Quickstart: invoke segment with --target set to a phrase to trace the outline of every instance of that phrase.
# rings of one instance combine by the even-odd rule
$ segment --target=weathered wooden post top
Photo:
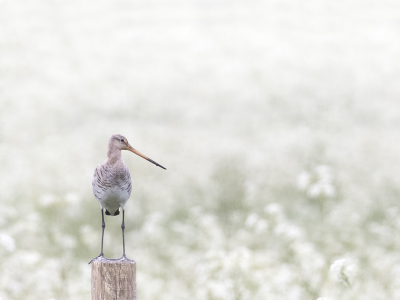
[[[91,288],[92,300],[136,300],[136,265],[135,261],[126,258],[118,259],[108,259],[104,257],[99,257],[92,261],[92,273]]]

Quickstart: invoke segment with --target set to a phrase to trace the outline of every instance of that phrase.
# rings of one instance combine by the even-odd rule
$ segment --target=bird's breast
[[[118,165],[110,166],[103,164],[96,168],[94,175],[93,182],[92,181],[94,195],[100,203],[102,207],[108,209],[106,210],[112,211],[120,207],[124,208],[126,201],[129,199],[131,191],[131,180],[129,172],[125,165]]]

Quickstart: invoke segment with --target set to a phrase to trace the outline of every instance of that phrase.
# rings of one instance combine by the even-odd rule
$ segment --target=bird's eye
[[[124,142],[124,139],[119,140],[122,142]]]

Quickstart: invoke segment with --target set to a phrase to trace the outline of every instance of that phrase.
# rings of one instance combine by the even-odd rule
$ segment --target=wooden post
[[[136,300],[136,265],[135,261],[127,259],[113,259],[99,258],[92,261],[92,271],[91,288],[92,300]]]

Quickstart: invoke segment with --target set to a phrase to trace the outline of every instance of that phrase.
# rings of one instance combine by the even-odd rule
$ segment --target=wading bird
[[[130,196],[132,188],[130,173],[121,156],[121,150],[127,150],[136,154],[154,164],[164,169],[167,169],[139,152],[130,145],[125,137],[119,134],[111,135],[108,145],[107,159],[95,169],[92,183],[92,187],[94,195],[99,202],[101,207],[102,221],[102,232],[101,251],[99,256],[91,260],[89,264],[94,260],[98,258],[104,258],[103,247],[104,231],[105,227],[104,214],[112,216],[117,216],[120,212],[120,207],[122,210],[122,225],[121,223],[123,242],[123,253],[122,260],[127,259],[125,252],[125,244],[124,231],[125,227],[124,218],[124,211],[125,205]]]

